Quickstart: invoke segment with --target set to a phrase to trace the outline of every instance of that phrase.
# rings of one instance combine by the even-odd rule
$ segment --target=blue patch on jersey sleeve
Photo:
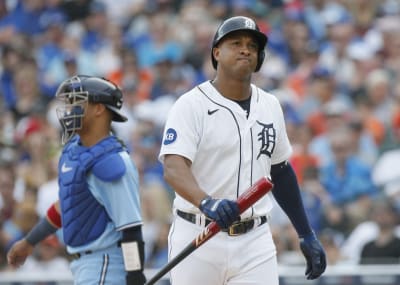
[[[164,145],[168,145],[176,141],[177,137],[177,134],[175,130],[171,128],[169,128],[166,132],[164,139],[163,145],[164,143]]]
[[[124,162],[121,156],[117,153],[113,153],[105,157],[99,161],[93,166],[92,170],[94,175],[100,179],[107,182],[111,182],[116,180],[120,178],[124,175],[126,171],[126,167]]]

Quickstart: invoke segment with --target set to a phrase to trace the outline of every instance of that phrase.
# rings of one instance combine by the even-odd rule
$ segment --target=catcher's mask
[[[88,103],[103,103],[112,113],[112,121],[124,122],[128,119],[119,112],[123,102],[121,90],[113,83],[103,78],[83,75],[78,75],[70,78],[61,83],[56,93],[56,98],[60,100],[63,103],[56,109],[58,118],[63,129],[62,142],[64,144],[72,138],[78,130],[82,129],[83,122],[83,118],[85,114],[85,110]]]
[[[217,67],[218,63],[214,57],[213,52],[214,47],[216,47],[223,38],[229,34],[236,31],[246,31],[250,33],[255,37],[257,41],[259,46],[257,66],[256,65],[255,71],[256,73],[260,69],[265,57],[265,48],[268,41],[268,37],[265,34],[261,32],[258,26],[253,19],[247,17],[241,16],[236,16],[230,18],[226,20],[219,26],[215,35],[213,39],[211,51],[211,56],[212,64],[215,70]]]

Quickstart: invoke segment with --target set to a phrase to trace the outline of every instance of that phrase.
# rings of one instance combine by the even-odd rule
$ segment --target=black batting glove
[[[146,281],[146,278],[143,272],[144,271],[135,271],[133,272],[128,272],[126,276],[126,285],[145,285]]]
[[[238,220],[239,216],[239,209],[238,204],[234,201],[226,199],[214,199],[210,197],[205,197],[200,204],[199,208],[205,216],[216,222],[221,229],[225,229],[229,227],[234,221]]]
[[[314,232],[303,237],[300,237],[300,248],[302,252],[305,257],[307,265],[306,269],[305,274],[308,280],[312,280],[320,277],[326,268],[326,255],[324,250],[322,246],[316,236]]]

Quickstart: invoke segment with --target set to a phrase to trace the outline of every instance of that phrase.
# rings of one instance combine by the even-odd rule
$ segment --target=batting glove
[[[208,196],[201,201],[199,208],[207,217],[216,222],[221,229],[225,229],[229,227],[232,223],[238,219],[239,215],[239,208],[237,202],[226,199],[214,199]]]
[[[324,250],[322,246],[318,240],[314,232],[303,237],[300,237],[300,247],[302,252],[305,257],[307,264],[305,274],[308,280],[312,280],[320,277],[326,268],[326,256]]]

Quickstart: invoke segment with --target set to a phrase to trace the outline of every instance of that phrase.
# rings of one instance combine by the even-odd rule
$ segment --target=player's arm
[[[26,236],[22,239],[13,244],[13,245],[7,254],[7,260],[10,265],[15,266],[19,266],[23,264],[28,256],[32,253],[35,245],[44,239],[48,236],[56,232],[61,226],[61,221],[59,201],[57,201],[49,207],[46,217],[39,220],[39,221]]]
[[[122,237],[121,246],[122,250],[125,269],[127,273],[126,278],[126,285],[144,285],[146,281],[145,276],[143,272],[144,268],[144,245],[141,226],[137,226],[129,228],[122,230]]]
[[[182,197],[197,207],[209,218],[216,221],[221,228],[228,228],[239,216],[239,208],[236,202],[226,199],[215,199],[207,195],[199,186],[194,176],[191,171],[191,161],[179,155],[171,154],[167,154],[164,158],[164,178],[171,187]]]
[[[200,205],[200,203],[207,195],[199,186],[196,180],[191,171],[191,162],[187,159],[182,156],[171,154],[166,154],[164,160],[164,178],[169,185],[183,198],[191,203],[196,206]]]
[[[304,208],[297,179],[293,169],[288,161],[287,161],[271,166],[271,178],[274,185],[273,194],[276,200],[291,221],[297,232],[300,238],[300,247],[307,261],[307,267],[306,271],[307,279],[313,279],[317,278],[325,271],[326,265],[326,258],[325,253],[310,225]]]

